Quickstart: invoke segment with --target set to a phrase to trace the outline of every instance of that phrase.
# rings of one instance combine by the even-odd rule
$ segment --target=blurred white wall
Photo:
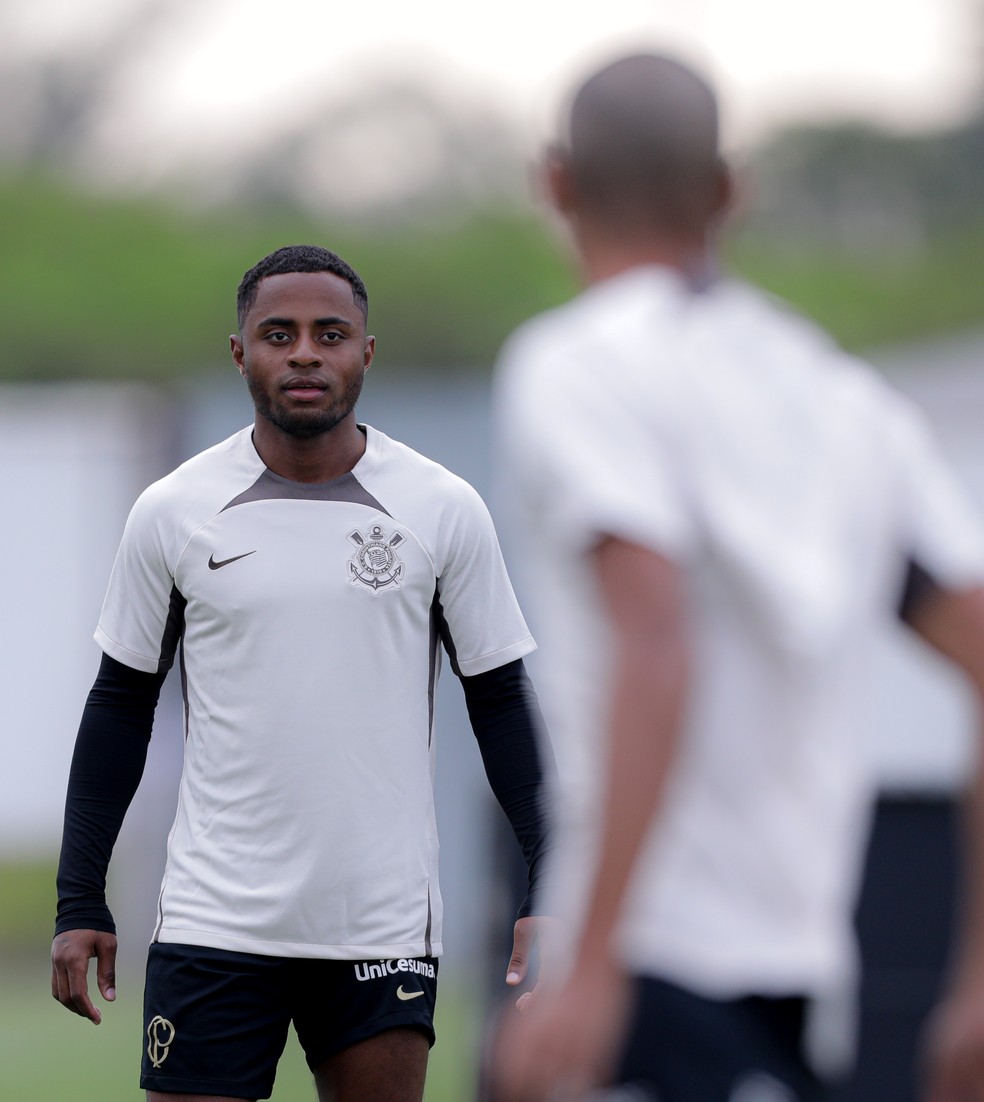
[[[885,642],[878,665],[878,692],[873,744],[877,768],[885,790],[893,792],[946,792],[962,784],[971,765],[973,737],[970,699],[954,672],[913,639],[900,632]],[[984,515],[984,435],[980,432],[984,410],[984,332],[974,332],[906,346],[876,355],[874,360],[892,382],[922,408],[932,426],[941,449],[964,488]]]
[[[158,475],[170,432],[171,412],[158,392],[137,386],[82,385],[0,388],[0,576],[3,580],[3,632],[0,636],[0,742],[3,752],[0,774],[0,857],[18,853],[46,853],[56,847],[70,757],[82,704],[99,662],[99,651],[91,637],[125,517],[137,491]]]

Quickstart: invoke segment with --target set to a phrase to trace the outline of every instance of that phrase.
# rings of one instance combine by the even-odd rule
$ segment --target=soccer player
[[[292,1021],[324,1102],[420,1102],[433,1026],[442,919],[433,792],[433,704],[443,645],[460,680],[488,776],[526,855],[532,897],[544,844],[536,702],[521,659],[535,647],[514,597],[489,514],[475,490],[447,470],[356,419],[355,408],[376,344],[367,333],[367,291],[356,271],[330,251],[296,245],[274,251],[246,273],[238,289],[239,333],[231,337],[232,357],[255,403],[256,423],[187,462],[141,494],[127,522],[95,636],[105,655],[82,716],[70,777],[58,881],[58,915],[53,950],[53,995],[66,1007],[98,1024],[102,1016],[87,992],[87,962],[94,957],[100,992],[114,999],[115,926],[104,893],[112,847],[142,771],[160,685],[177,656],[185,704],[186,754],[146,976],[142,1084],[150,1101],[266,1098]],[[536,925],[528,898],[520,913],[506,982],[522,981]]]
[[[504,347],[496,380],[505,501],[515,504],[543,661],[539,689],[557,760],[556,829],[544,904],[561,928],[558,981],[505,1026],[493,1070],[502,1100],[573,1099],[599,1079],[622,1084],[611,1096],[667,1102],[814,1102],[845,1049],[820,1035],[817,1008],[842,1002],[853,981],[852,909],[874,786],[864,750],[872,640],[898,615],[965,674],[979,709],[984,693],[984,533],[939,458],[919,416],[872,371],[840,352],[821,332],[753,288],[719,274],[712,252],[732,188],[719,152],[716,96],[696,72],[667,57],[624,56],[596,73],[574,95],[563,140],[549,155],[545,174],[550,196],[569,226],[586,289],[572,301],[525,324]],[[963,932],[950,981],[931,1031],[927,1097],[933,1102],[979,1102],[984,1096],[984,788],[980,770],[973,777]]]

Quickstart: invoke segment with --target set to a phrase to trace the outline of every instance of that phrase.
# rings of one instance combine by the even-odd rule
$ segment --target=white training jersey
[[[558,766],[555,855],[545,907],[576,925],[595,847],[610,657],[608,630],[585,551],[607,534],[648,547],[680,564],[687,584],[692,628],[693,678],[682,748],[666,803],[644,849],[622,933],[625,957],[632,970],[670,979],[712,996],[812,992],[842,981],[854,965],[850,918],[873,791],[866,747],[870,644],[893,618],[910,559],[950,588],[984,581],[984,539],[980,525],[940,461],[917,414],[876,375],[832,346],[816,329],[744,284],[725,280],[697,293],[667,269],[646,266],[605,282],[518,330],[503,351],[496,384],[504,495],[541,647],[537,683]]]
[[[186,745],[176,818],[170,836],[155,939],[272,955],[348,959],[440,955],[442,914],[432,780],[434,699],[443,642],[458,673],[468,676],[494,669],[535,649],[508,580],[490,516],[474,488],[438,465],[368,426],[366,451],[351,472],[326,484],[293,483],[267,470],[253,446],[250,427],[187,462],[143,493],[129,516],[95,637],[107,655],[133,668],[153,673],[179,654],[185,705]]]

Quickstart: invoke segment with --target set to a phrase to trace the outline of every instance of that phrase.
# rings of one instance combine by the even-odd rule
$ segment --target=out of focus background
[[[5,628],[0,646],[0,1098],[108,1102],[136,1096],[142,954],[150,927],[182,751],[177,690],[166,685],[146,775],[116,851],[109,894],[121,931],[120,997],[97,1032],[49,999],[48,960],[62,801],[78,717],[99,660],[91,635],[127,510],[146,483],[248,422],[251,409],[228,357],[236,285],[244,270],[279,244],[313,241],[338,250],[367,280],[378,352],[361,407],[361,417],[467,476],[494,503],[488,453],[488,382],[497,347],[514,325],[574,291],[561,235],[537,202],[535,163],[568,86],[592,65],[629,48],[669,49],[703,68],[722,91],[726,145],[743,178],[743,197],[728,253],[730,265],[817,319],[850,349],[866,355],[925,408],[969,493],[984,503],[984,5],[978,0],[689,0],[576,0],[470,6],[437,0],[340,6],[305,0],[89,0],[0,0],[0,558]],[[951,830],[970,757],[969,714],[961,688],[904,637],[885,640],[872,749],[883,788],[858,920],[864,949],[860,1067],[843,1100],[904,1102],[913,1097],[917,1027],[941,979],[955,891]],[[500,996],[517,890],[515,860],[485,784],[455,678],[445,677],[438,712],[438,787],[447,937],[428,1102],[470,1098],[482,1024]],[[289,1049],[274,1096],[278,1102],[313,1096],[298,1050]]]

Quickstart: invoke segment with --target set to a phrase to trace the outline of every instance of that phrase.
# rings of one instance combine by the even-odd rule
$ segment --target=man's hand
[[[984,1102],[984,993],[978,991],[948,998],[935,1011],[928,1029],[926,1102]]]
[[[976,762],[965,797],[963,821],[963,886],[958,935],[953,953],[952,986],[931,1019],[928,1033],[925,1099],[929,1102],[984,1102],[984,646],[984,587],[962,590],[949,590],[935,587],[924,593],[907,617],[907,622],[927,643],[964,673],[976,703],[978,734]]]
[[[511,986],[518,986],[524,981],[528,974],[533,950],[537,940],[537,920],[534,916],[517,919],[514,925],[514,932],[512,952],[507,969],[506,983]]]
[[[542,916],[530,916],[516,920],[514,927],[514,935],[512,952],[507,969],[506,980],[507,985],[514,987],[521,985],[528,976],[534,947],[540,947],[540,966],[536,984],[533,989],[524,993],[517,999],[516,1007],[521,1010],[525,1010],[536,995],[537,988],[544,973],[544,962],[546,935],[552,920]]]
[[[102,1014],[93,1004],[88,994],[87,975],[89,958],[96,958],[96,977],[99,991],[108,1002],[116,999],[115,980],[117,941],[115,934],[92,930],[81,929],[69,931],[56,935],[52,944],[52,994],[63,1006],[98,1025],[102,1019]]]
[[[489,1076],[494,1102],[541,1102],[553,1098],[573,1099],[607,1080],[611,1073],[616,1045],[623,1031],[627,1000],[625,979],[611,966],[578,969],[561,989],[543,992],[520,1012],[506,1013],[492,1048]]]

